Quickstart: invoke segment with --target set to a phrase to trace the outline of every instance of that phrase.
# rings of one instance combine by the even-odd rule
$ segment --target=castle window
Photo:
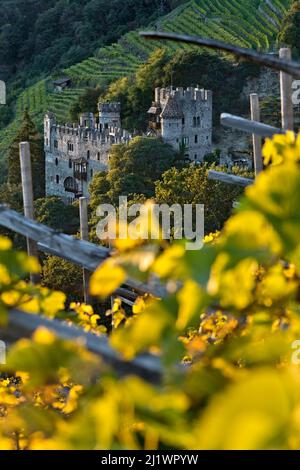
[[[97,155],[97,160],[100,161],[100,152],[98,152]]]
[[[196,127],[197,122],[196,117],[193,117],[193,126]]]
[[[87,159],[90,159],[90,150],[88,150],[87,153]]]
[[[55,161],[55,165],[58,166],[58,159],[56,157]]]
[[[47,137],[46,139],[46,146],[50,145],[49,144],[49,141]]]
[[[183,139],[183,143],[186,147],[189,143],[189,138],[188,137],[184,137]]]
[[[198,135],[195,135],[195,137],[194,142],[197,143],[198,143]]]
[[[72,169],[72,161],[73,160],[69,159],[69,168]]]
[[[58,142],[56,139],[54,142],[54,148],[56,148],[57,150],[58,146]]]
[[[197,117],[197,125],[199,128],[200,124],[200,117]]]
[[[195,154],[194,157],[195,160],[197,160],[197,154]]]
[[[182,124],[184,127],[185,123],[185,118],[183,116],[182,120]]]
[[[91,178],[93,178],[93,168],[92,170],[91,168],[90,173]]]
[[[59,184],[59,175],[56,175],[56,184]]]

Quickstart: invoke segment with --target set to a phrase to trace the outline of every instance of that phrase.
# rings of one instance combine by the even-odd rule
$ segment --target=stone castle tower
[[[88,186],[94,174],[100,171],[107,171],[109,152],[112,144],[128,142],[132,137],[129,133],[121,128],[120,109],[120,103],[99,103],[99,118],[97,123],[93,113],[82,113],[78,125],[73,124],[59,125],[56,121],[56,116],[52,113],[46,113],[44,120],[44,144],[46,167],[46,196],[54,195],[59,196],[66,202],[72,202],[75,198],[88,195]]]
[[[150,129],[157,135],[161,135],[164,141],[172,145],[175,150],[183,150],[187,161],[192,161],[201,162],[206,154],[212,152],[212,92],[210,91],[191,87],[186,89],[180,88],[155,88],[155,100],[148,111]]]

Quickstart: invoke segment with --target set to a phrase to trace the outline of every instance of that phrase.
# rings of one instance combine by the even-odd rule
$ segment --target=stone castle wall
[[[45,115],[44,124],[44,144],[46,167],[46,196],[52,195],[59,196],[66,202],[70,202],[81,195],[88,196],[88,186],[95,173],[102,171],[107,171],[110,148],[114,144],[128,142],[131,138],[128,133],[117,127],[109,126],[109,121],[105,115],[105,123],[95,124],[90,112],[85,116],[81,116],[80,122],[95,127],[72,126],[68,125],[62,126],[56,123],[55,114],[49,113]],[[77,186],[78,192],[70,191],[70,177],[73,181],[74,190]],[[80,176],[78,169],[83,169]]]
[[[83,113],[80,117],[80,125],[58,125],[54,113],[47,113],[44,120],[44,146],[46,162],[46,196],[54,195],[62,198],[68,203],[81,196],[88,196],[88,186],[95,173],[108,170],[110,149],[113,144],[128,142],[133,136],[121,128],[120,103],[99,103],[99,119],[96,124],[93,113]],[[177,151],[184,145],[186,160],[201,162],[206,153],[212,152],[212,92],[196,88],[178,89],[155,89],[156,106],[160,109],[160,130],[158,134]]]

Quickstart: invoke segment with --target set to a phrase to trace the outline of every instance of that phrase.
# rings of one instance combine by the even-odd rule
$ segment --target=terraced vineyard
[[[282,18],[286,11],[290,6],[293,0],[191,0],[160,19],[154,24],[149,25],[148,30],[156,29],[171,32],[185,33],[209,38],[213,38],[255,49],[268,50],[276,48],[276,38]],[[62,71],[73,79],[73,88],[62,93],[53,93],[47,84],[50,80],[44,80],[29,88],[20,95],[16,107],[16,117],[12,124],[6,129],[0,132],[0,154],[4,152],[21,119],[23,111],[27,106],[37,124],[42,125],[43,115],[47,109],[54,111],[61,122],[67,121],[70,108],[86,87],[109,82],[134,73],[138,66],[146,60],[149,55],[159,44],[146,41],[139,36],[138,31],[132,31],[121,38],[118,43],[100,49],[91,57]],[[190,47],[186,45],[178,45],[174,43],[164,44],[171,50]]]

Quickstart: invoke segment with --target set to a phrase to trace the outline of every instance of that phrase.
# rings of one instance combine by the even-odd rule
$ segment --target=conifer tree
[[[8,184],[12,186],[19,185],[21,182],[20,163],[19,152],[19,143],[23,141],[29,142],[31,155],[33,184],[34,196],[36,198],[44,197],[45,193],[45,161],[43,147],[43,142],[41,137],[27,110],[25,110],[21,127],[10,148],[8,155]]]

